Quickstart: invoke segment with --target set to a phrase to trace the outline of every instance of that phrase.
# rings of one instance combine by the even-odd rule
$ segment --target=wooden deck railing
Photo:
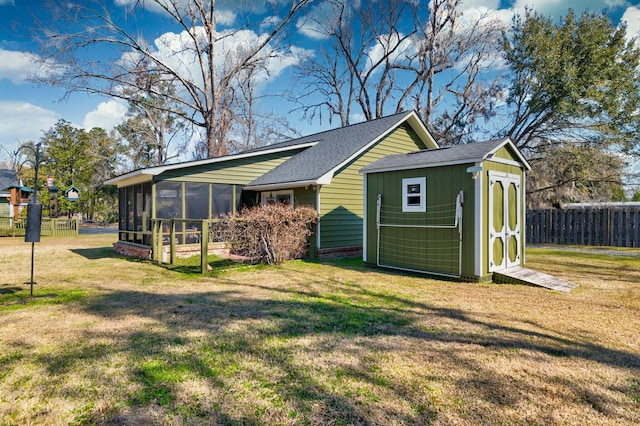
[[[222,229],[225,219],[160,219],[151,219],[151,243],[153,260],[162,262],[163,250],[164,246],[169,246],[169,263],[174,265],[176,258],[176,246],[187,244],[200,244],[201,266],[201,273],[206,274],[208,265],[207,261],[208,255],[209,243],[224,242],[224,238]]]

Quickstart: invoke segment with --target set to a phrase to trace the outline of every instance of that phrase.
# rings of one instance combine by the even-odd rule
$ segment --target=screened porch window
[[[402,212],[426,212],[426,177],[420,177],[418,178],[408,178],[402,179]]]
[[[126,187],[119,188],[119,222],[120,240],[142,244],[146,244],[149,242],[147,233],[150,229],[151,205],[151,184],[145,183]]]
[[[242,188],[238,185],[218,184],[212,184],[211,213],[211,217],[214,218],[234,213],[240,206]],[[233,193],[235,189],[235,193],[236,205],[234,210],[233,201],[234,195]]]

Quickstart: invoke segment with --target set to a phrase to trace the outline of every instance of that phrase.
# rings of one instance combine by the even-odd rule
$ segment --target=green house
[[[312,255],[321,258],[349,255],[361,255],[363,239],[363,177],[359,172],[363,167],[390,155],[438,147],[415,112],[411,111],[315,134],[223,157],[141,169],[108,180],[106,184],[118,185],[119,191],[119,240],[115,250],[128,254],[142,253],[142,257],[151,256],[152,226],[159,219],[181,219],[176,231],[181,237],[180,243],[189,244],[189,229],[196,225],[187,221],[213,218],[234,213],[245,206],[280,202],[295,205],[311,205],[319,212],[319,219],[311,243]]]
[[[365,179],[364,261],[373,265],[476,281],[491,281],[494,272],[517,266],[524,266],[525,230],[525,178],[530,166],[509,138],[388,156],[360,169]]]

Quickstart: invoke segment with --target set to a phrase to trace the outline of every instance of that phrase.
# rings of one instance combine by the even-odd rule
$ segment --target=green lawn
[[[640,257],[531,248],[527,253],[528,266],[578,283],[581,287],[568,294],[524,286],[448,282],[364,267],[358,260],[318,263],[295,261],[278,268],[229,265],[212,259],[214,271],[207,277],[189,272],[190,262],[174,269],[115,256],[112,251],[113,234],[44,240],[36,244],[35,297],[29,298],[30,245],[19,238],[0,238],[0,425],[47,424],[435,424],[586,424],[635,425],[640,416]]]

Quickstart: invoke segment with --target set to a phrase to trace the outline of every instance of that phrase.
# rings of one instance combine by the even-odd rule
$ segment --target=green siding
[[[294,206],[307,206],[316,207],[316,191],[315,187],[310,187],[306,188],[294,188]]]
[[[463,191],[464,196],[463,215],[462,276],[473,275],[474,265],[474,206],[475,182],[466,170],[470,164],[452,166],[417,169],[369,174],[367,178],[367,263],[375,264],[377,260],[377,243],[376,210],[377,195],[382,194],[383,209],[395,210],[396,214],[384,213],[383,222],[407,225],[440,225],[453,223],[454,213],[451,209],[459,191]],[[388,228],[382,228],[381,240],[395,242],[398,246],[397,253],[386,253],[386,262],[380,261],[390,266],[454,275],[458,274],[458,251],[457,244],[451,242],[459,238],[458,229]],[[402,178],[426,177],[426,199],[427,213],[402,213]]]
[[[167,171],[156,177],[156,181],[168,180],[211,183],[220,183],[245,185],[266,173],[284,162],[300,151],[296,150],[238,159],[204,165],[183,168]]]
[[[306,188],[294,188],[294,207],[303,206],[307,206],[312,207],[317,209],[316,205],[317,191],[315,187],[310,187]],[[317,225],[315,225],[312,230],[312,234],[309,238],[309,254],[311,258],[317,258]]]
[[[462,260],[462,277],[475,277],[481,280],[490,279],[488,254],[489,250],[489,239],[488,232],[490,220],[488,213],[488,173],[492,171],[521,176],[520,200],[521,216],[520,226],[520,264],[524,266],[525,200],[525,173],[523,167],[499,162],[503,160],[520,164],[519,159],[512,150],[503,148],[498,151],[494,157],[495,161],[483,161],[483,171],[480,175],[481,193],[480,207],[482,211],[481,230],[475,229],[476,182],[465,169],[473,164],[382,172],[367,175],[367,210],[366,249],[367,263],[373,264],[377,263],[378,233],[376,225],[376,203],[378,194],[382,194],[382,206],[394,206],[398,212],[395,219],[398,223],[411,224],[419,224],[429,216],[424,213],[402,213],[402,178],[426,177],[427,195],[426,193],[427,210],[436,205],[451,203],[458,191],[464,190]],[[398,251],[395,255],[386,245],[386,261],[381,263],[396,267],[442,273],[451,273],[447,256],[452,257],[443,248],[428,241],[451,240],[451,230],[444,231],[415,228],[381,228],[381,239],[398,242]],[[476,238],[481,231],[481,238],[479,242],[482,252],[479,277],[475,272],[476,252]],[[433,251],[442,250],[443,262],[434,265],[428,258],[433,258]],[[512,222],[516,204],[510,202],[508,220]],[[509,256],[513,255],[517,248],[509,246]]]
[[[362,244],[363,194],[363,176],[358,172],[361,168],[388,155],[411,152],[427,148],[410,126],[406,125],[398,128],[360,156],[337,172],[334,176],[331,184],[322,187],[320,193],[320,228],[321,248],[331,248],[357,246]]]

